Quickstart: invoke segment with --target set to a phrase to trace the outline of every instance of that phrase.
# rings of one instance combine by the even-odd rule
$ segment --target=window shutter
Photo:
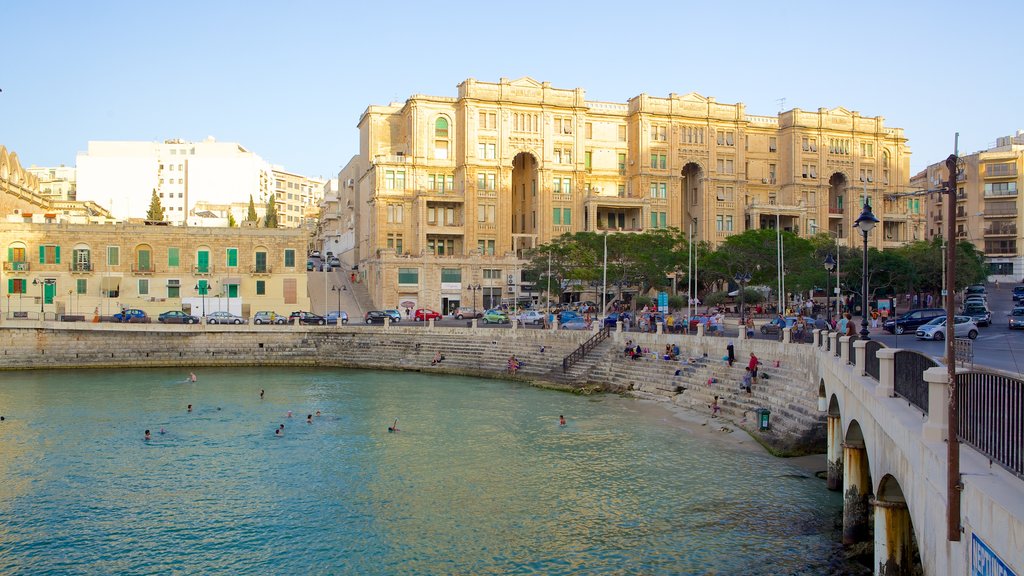
[[[45,261],[45,246],[40,245],[39,248],[39,263],[44,265]]]
[[[8,294],[14,293],[14,279],[8,279],[8,291],[7,289]]]
[[[8,254],[7,259],[8,262],[12,262],[14,259],[13,252],[13,248],[9,246],[8,250]]]
[[[61,263],[60,250],[60,246],[58,245],[56,246],[55,247],[55,261],[56,265]]]

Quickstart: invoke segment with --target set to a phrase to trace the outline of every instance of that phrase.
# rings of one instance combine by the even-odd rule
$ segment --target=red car
[[[423,308],[415,310],[414,319],[416,321],[427,321],[433,319],[438,320],[442,319],[442,315],[439,313],[430,309],[424,309]]]

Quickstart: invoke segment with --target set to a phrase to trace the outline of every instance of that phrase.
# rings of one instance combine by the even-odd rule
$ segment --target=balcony
[[[829,210],[829,217],[842,217],[844,214],[844,208],[835,206],[830,206],[828,210]]]
[[[272,274],[272,266],[262,265],[263,266],[252,265],[249,270],[250,274],[254,276],[268,276]]]
[[[214,270],[213,266],[207,265],[209,266],[192,266],[192,274],[196,276],[209,276],[213,274]]]
[[[1001,241],[985,241],[985,256],[1017,256],[1016,241],[1014,240],[1003,240]]]
[[[30,270],[30,266],[29,262],[25,261],[5,261],[3,264],[3,270],[6,272],[27,272]]]
[[[69,265],[71,266],[69,267],[71,274],[88,274],[93,272],[93,266],[91,262],[76,262]]]
[[[1018,173],[1017,166],[1014,164],[1007,164],[986,164],[984,170],[984,178],[999,178],[1016,177]]]
[[[155,267],[151,265],[146,265],[132,264],[131,269],[132,274],[138,276],[145,276],[152,275],[155,271]]]
[[[1009,206],[1007,207],[986,207],[983,216],[987,218],[994,217],[1016,217],[1017,213],[1017,209],[1016,206]]]
[[[989,227],[984,229],[984,236],[1016,236],[1017,232],[1017,228],[1016,223],[1010,223],[1000,224],[994,223]]]

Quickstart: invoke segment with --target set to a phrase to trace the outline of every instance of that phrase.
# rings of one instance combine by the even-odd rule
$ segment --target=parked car
[[[629,313],[624,313],[615,312],[610,314],[604,318],[603,323],[605,327],[615,328],[617,324],[620,320],[624,322],[631,317]]]
[[[383,311],[391,318],[391,322],[401,322],[402,318],[402,314],[399,310],[395,309],[388,309]]]
[[[442,315],[431,309],[421,308],[415,310],[414,315],[414,321],[427,321],[432,319],[437,320],[442,319]]]
[[[149,319],[145,311],[138,309],[122,309],[122,311],[114,314],[112,319],[116,322],[137,323],[149,322]]]
[[[582,316],[578,313],[571,310],[562,310],[558,315],[558,324],[564,324],[571,320],[576,319],[582,319]]]
[[[328,263],[332,268],[336,268],[341,266],[340,259],[336,257],[331,257],[328,259]]]
[[[310,257],[313,258],[320,258],[321,256],[320,251],[316,250],[314,250],[310,253]]]
[[[187,314],[179,310],[172,310],[159,314],[158,318],[158,322],[168,324],[197,324],[200,320],[198,317]]]
[[[1012,297],[1014,302],[1024,301],[1024,286],[1014,286],[1012,293]]]
[[[937,317],[945,317],[946,311],[940,308],[922,308],[907,312],[895,318],[888,320],[883,323],[883,330],[899,335],[903,334],[907,331],[912,331]]]
[[[962,314],[970,317],[980,326],[989,326],[991,323],[991,313],[987,306],[982,303],[966,303],[962,311]]]
[[[798,318],[794,317],[786,317],[783,319],[776,318],[760,327],[760,332],[765,335],[770,334],[779,334],[782,329],[787,327],[792,328],[795,324]]]
[[[568,321],[560,324],[560,329],[573,330],[587,330],[587,322],[581,317],[577,316],[577,317],[569,319]]]
[[[341,324],[344,325],[348,323],[349,318],[347,312],[343,311],[329,311],[324,317],[328,325],[337,325],[340,319]]]
[[[314,325],[325,325],[327,320],[323,317],[313,313],[305,311],[293,311],[289,317],[289,321],[294,321],[297,317],[299,324]]]
[[[982,294],[975,294],[967,296],[964,300],[964,305],[972,303],[979,303],[987,306],[987,299],[986,295]]]
[[[1013,308],[1011,312],[1008,314],[1009,318],[1009,329],[1024,329],[1024,307],[1018,307]]]
[[[935,318],[917,329],[916,334],[919,339],[934,340],[944,340],[946,333],[946,316]],[[978,336],[978,327],[971,317],[958,315],[954,317],[954,332],[956,337],[961,337],[965,335],[972,340]]]
[[[307,271],[314,271],[316,266],[316,265],[314,261],[310,259],[311,260],[307,260]]]
[[[479,318],[481,316],[481,312],[472,308],[468,307],[457,307],[452,313],[453,317],[460,320],[466,318],[471,318],[475,317]]]
[[[488,324],[493,323],[509,323],[509,316],[503,311],[499,309],[491,309],[483,313],[483,321]]]
[[[518,319],[519,322],[524,325],[529,324],[538,325],[543,324],[545,315],[541,311],[535,310],[527,310],[519,314]]]
[[[375,323],[384,324],[386,318],[390,317],[386,312],[377,310],[371,310],[366,313],[364,317],[365,324],[371,324]]]
[[[968,295],[981,294],[986,294],[986,288],[983,284],[969,285],[965,290],[965,295],[970,296]]]
[[[278,314],[272,311],[257,311],[253,317],[253,323],[257,325],[268,324],[286,324],[288,320],[286,316]]]
[[[226,311],[218,311],[207,314],[206,318],[208,324],[243,324],[247,323],[246,319],[239,315]]]

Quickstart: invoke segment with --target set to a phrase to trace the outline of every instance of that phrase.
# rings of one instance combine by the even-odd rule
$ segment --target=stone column
[[[850,336],[840,336],[838,339],[838,344],[840,353],[839,356],[843,364],[847,364],[849,361],[849,344]]]
[[[697,323],[697,331],[696,336],[699,337],[704,337],[705,335],[705,324],[701,323]]]
[[[923,427],[922,436],[926,441],[937,442],[945,442],[948,437],[948,423],[947,402],[949,397],[947,368],[942,366],[927,369],[923,375],[924,379],[928,384],[928,410],[927,419]]]
[[[782,343],[792,343],[792,327],[786,327],[782,329]]]
[[[879,362],[879,383],[876,389],[876,396],[881,397],[890,398],[894,396],[894,384],[895,380],[894,371],[894,357],[898,349],[888,348],[881,348],[875,352]]]
[[[478,326],[478,320],[477,318],[473,318],[471,321],[471,325],[470,325],[472,329],[476,329]]]
[[[623,323],[621,320],[617,320],[619,321],[616,321],[616,330],[614,330],[618,333],[622,333],[623,329]]]
[[[865,349],[867,341],[863,340],[857,340],[853,342],[853,346],[856,351],[855,368],[855,374],[862,376],[866,374],[866,351]]]
[[[843,489],[844,499],[842,544],[849,545],[866,541],[869,531],[868,521],[869,515],[869,501],[870,481],[866,450],[863,441],[848,441],[843,444]]]
[[[428,329],[431,329],[431,331],[434,327],[434,318],[430,318],[428,321]]]
[[[839,340],[840,336],[838,332],[831,332],[829,336],[832,340],[831,345],[831,353],[835,356],[839,356],[838,351],[840,350],[839,345]]]
[[[838,491],[842,489],[843,481],[843,462],[842,425],[840,416],[827,415],[827,488],[832,491]]]
[[[905,501],[886,501],[871,499],[874,509],[874,558],[875,574],[879,576],[910,576],[912,572],[912,546],[911,521],[908,507]]]
[[[660,336],[663,332],[663,324],[659,322],[660,323],[656,323],[656,334]]]
[[[384,322],[384,327],[386,328],[390,327],[391,322],[390,317],[391,316],[385,315]],[[297,317],[296,319],[296,323],[298,321]]]
[[[737,340],[747,340],[747,329],[745,325],[741,322],[739,325],[739,332]]]

